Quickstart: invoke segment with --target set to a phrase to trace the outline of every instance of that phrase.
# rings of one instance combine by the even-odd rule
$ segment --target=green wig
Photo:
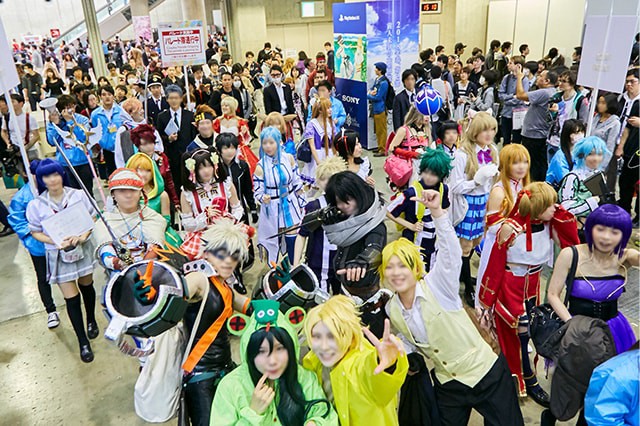
[[[451,157],[441,148],[433,149],[428,147],[421,157],[419,169],[421,174],[422,173],[427,170],[439,177],[440,181],[444,180],[449,174],[452,168]]]

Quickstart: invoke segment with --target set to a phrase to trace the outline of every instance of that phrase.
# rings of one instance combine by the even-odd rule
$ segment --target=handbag
[[[296,148],[296,152],[297,158],[298,160],[306,163],[310,163],[312,158],[311,150],[309,144],[308,140],[305,139],[300,142]]]
[[[561,320],[548,302],[534,307],[529,311],[529,330],[530,336],[538,354],[548,359],[553,359],[554,348],[545,343],[556,334],[563,332],[564,321]],[[572,245],[572,261],[570,269],[566,279],[566,292],[564,301],[566,307],[570,297],[577,268],[578,259],[578,255],[576,247]]]

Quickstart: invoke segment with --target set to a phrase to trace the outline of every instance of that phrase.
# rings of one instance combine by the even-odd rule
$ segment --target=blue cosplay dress
[[[303,183],[298,172],[297,163],[290,154],[286,154],[281,148],[275,158],[264,154],[259,163],[263,171],[263,176],[259,177],[255,173],[253,178],[254,196],[256,201],[260,206],[258,233],[258,244],[266,250],[269,262],[277,262],[280,249],[285,244],[280,244],[281,238],[273,237],[280,229],[298,225],[304,216],[305,198],[299,194],[303,187]],[[265,195],[270,197],[269,202],[262,202]]]

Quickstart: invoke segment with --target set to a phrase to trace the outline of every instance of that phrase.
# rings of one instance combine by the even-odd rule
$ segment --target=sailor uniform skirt
[[[458,238],[463,238],[469,240],[473,240],[482,237],[484,231],[484,222],[486,210],[486,205],[488,200],[489,194],[473,195],[469,195],[465,194],[464,196],[468,204],[468,209],[463,220],[454,227]]]
[[[72,263],[63,262],[63,254],[60,250],[54,249],[50,249],[46,251],[47,269],[47,280],[51,285],[74,281],[81,277],[86,276],[92,273],[97,262],[94,256],[95,252],[95,245],[91,237],[85,242],[77,247],[79,259]]]

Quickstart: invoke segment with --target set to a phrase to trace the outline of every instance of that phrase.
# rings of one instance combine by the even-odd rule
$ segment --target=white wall
[[[5,0],[0,5],[0,17],[3,22],[8,38],[21,41],[21,34],[28,34],[49,35],[49,29],[58,28],[62,33],[84,20],[81,0],[53,0],[49,2],[42,0]],[[106,0],[94,0],[96,11],[106,5]]]
[[[574,46],[580,46],[584,16],[585,0],[491,0],[489,6],[486,43],[488,44],[493,38],[502,41],[512,41],[514,54],[518,54],[519,45],[525,43],[529,45],[530,51],[529,59],[536,60],[542,58],[551,47],[556,47],[565,58],[568,66]]]

